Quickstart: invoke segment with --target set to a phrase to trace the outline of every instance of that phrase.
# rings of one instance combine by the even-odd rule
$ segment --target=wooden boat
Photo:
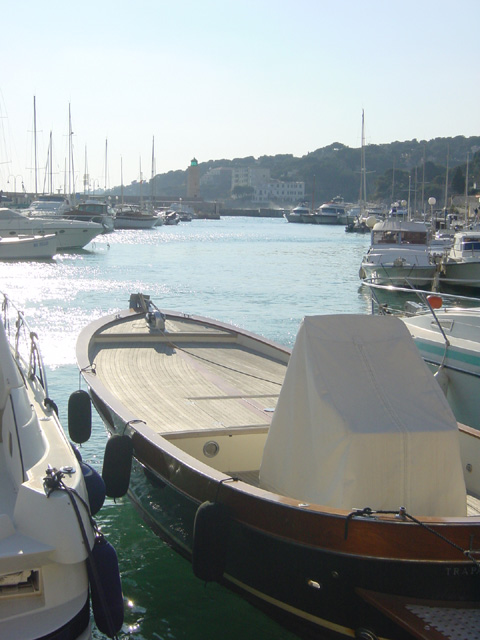
[[[194,574],[202,580],[219,580],[304,636],[371,639],[443,638],[460,623],[477,627],[480,619],[480,503],[474,497],[480,495],[480,433],[468,427],[458,427],[446,399],[417,350],[404,324],[396,317],[348,315],[305,317],[292,352],[263,338],[212,320],[158,309],[146,296],[132,295],[129,309],[96,321],[83,330],[77,342],[77,361],[96,408],[110,433],[103,467],[108,495],[118,496],[129,486],[129,496],[152,529],[192,562]],[[117,446],[128,441],[133,449],[133,469]]]
[[[158,225],[158,216],[142,210],[139,206],[133,205],[119,205],[116,209],[116,214],[114,224],[115,229],[119,229],[123,230],[130,229],[151,229]]]
[[[43,235],[32,235],[5,237],[0,237],[0,260],[37,259],[51,259],[57,252],[57,238],[56,234],[47,234]]]
[[[16,309],[6,296],[2,296],[2,321],[0,325],[0,576],[0,639],[7,640],[27,639],[32,640],[88,640],[91,636],[90,611],[90,589],[98,628],[112,637],[120,628],[123,621],[123,604],[118,566],[114,576],[112,560],[117,558],[113,549],[97,532],[92,516],[102,506],[105,496],[98,493],[100,475],[83,462],[68,440],[57,416],[56,405],[48,394],[46,378],[36,334],[30,331],[21,312]],[[108,594],[98,609],[99,588],[104,593],[108,586]]]

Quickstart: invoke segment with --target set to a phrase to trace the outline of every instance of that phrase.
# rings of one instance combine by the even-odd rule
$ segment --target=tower
[[[199,198],[199,173],[198,162],[196,158],[193,158],[189,167],[187,171],[187,199],[192,200]]]

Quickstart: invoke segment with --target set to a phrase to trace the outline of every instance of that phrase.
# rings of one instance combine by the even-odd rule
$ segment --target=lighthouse
[[[192,200],[198,199],[199,195],[199,173],[198,162],[196,158],[193,158],[187,172],[187,199]]]

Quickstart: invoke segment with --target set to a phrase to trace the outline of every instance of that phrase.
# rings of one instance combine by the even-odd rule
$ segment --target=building
[[[187,199],[194,200],[199,198],[199,170],[197,158],[193,158],[189,167],[187,171]]]
[[[271,202],[290,202],[295,203],[304,200],[305,196],[305,183],[296,181],[288,182],[284,182],[277,180],[270,180],[254,187],[254,194],[253,198],[254,202],[261,204]]]
[[[255,187],[262,183],[266,182],[270,180],[270,170],[266,168],[254,167],[236,167],[232,169],[232,182],[231,189],[232,191],[237,187]]]

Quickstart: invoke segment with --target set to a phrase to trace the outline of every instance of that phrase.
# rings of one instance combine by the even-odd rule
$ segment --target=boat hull
[[[478,602],[480,597],[479,568],[452,559],[434,561],[425,547],[419,555],[402,552],[409,534],[382,544],[389,539],[389,530],[373,534],[369,520],[355,519],[350,525],[345,539],[345,518],[325,515],[311,514],[300,505],[293,507],[266,501],[239,481],[225,482],[219,486],[216,478],[186,465],[170,450],[171,444],[165,441],[165,448],[136,431],[133,435],[135,458],[128,495],[136,508],[152,530],[188,560],[192,560],[195,518],[199,507],[206,500],[217,500],[227,507],[230,523],[225,567],[221,582],[303,636],[309,636],[315,628],[327,637],[352,637],[359,628],[374,629],[379,638],[409,638],[390,620],[366,603],[359,591],[393,594],[413,600],[423,598],[427,592],[432,601],[470,602]],[[93,394],[94,404],[112,433],[119,433],[122,417],[113,414],[101,400]],[[426,547],[436,539],[427,534],[424,541]],[[341,552],[331,547],[336,545],[345,546]]]
[[[431,285],[436,272],[436,267],[428,265],[426,266],[407,265],[398,267],[391,264],[375,264],[363,262],[360,269],[360,278],[368,280],[376,284],[402,286],[409,283],[416,287],[421,287]]]
[[[476,289],[480,288],[480,261],[471,261],[467,262],[446,262],[443,267],[444,271],[444,276],[441,280],[450,286],[457,286]]]
[[[57,240],[55,235],[51,234],[44,236],[22,237],[4,238],[0,240],[0,260],[35,259],[51,259],[57,253]]]
[[[118,230],[151,229],[157,226],[158,221],[156,217],[147,217],[143,218],[139,217],[123,217],[117,215],[114,222],[114,228]]]
[[[396,514],[369,515],[368,511],[352,512],[310,504],[269,492],[242,478],[240,473],[219,471],[209,464],[208,454],[199,460],[175,444],[175,438],[167,437],[151,428],[105,387],[98,368],[94,373],[90,356],[99,349],[99,340],[112,345],[122,340],[122,326],[129,316],[137,338],[143,315],[129,311],[95,322],[83,332],[77,345],[77,359],[97,410],[111,435],[127,434],[132,438],[134,461],[129,490],[130,499],[153,530],[196,566],[211,567],[217,579],[303,635],[322,632],[323,636],[352,638],[363,629],[371,630],[373,637],[400,640],[411,637],[377,606],[371,604],[381,593],[391,602],[401,597],[411,604],[427,598],[429,607],[446,601],[457,607],[478,607],[480,599],[479,567],[461,550],[480,547],[480,518],[421,518],[426,527]],[[202,505],[217,504],[228,522],[228,531],[213,550],[200,545],[195,521]],[[207,432],[195,434],[197,448],[200,452],[220,436]],[[205,334],[205,319],[166,313],[167,322],[198,321]],[[287,362],[286,350],[268,343],[271,357]],[[229,328],[238,335],[249,352],[253,347],[248,334]],[[193,404],[215,399],[197,391],[197,399],[189,398]],[[178,344],[179,338],[168,332],[159,338]],[[196,334],[189,328],[183,344],[190,344]],[[147,334],[141,338],[143,344],[156,340],[155,335]],[[178,348],[182,368],[188,355]],[[213,518],[210,532],[222,524]],[[229,386],[224,389],[233,400],[235,395]],[[158,403],[168,405],[170,398],[166,397]],[[234,441],[233,433],[221,436]],[[216,329],[226,329],[218,322]]]

